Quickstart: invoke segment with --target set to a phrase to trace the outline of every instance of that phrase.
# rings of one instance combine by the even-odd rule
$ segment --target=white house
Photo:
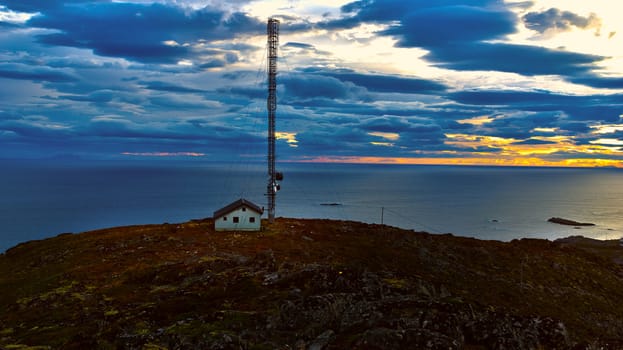
[[[215,228],[216,231],[259,231],[261,227],[261,217],[264,209],[247,200],[242,198],[214,212],[213,216]]]

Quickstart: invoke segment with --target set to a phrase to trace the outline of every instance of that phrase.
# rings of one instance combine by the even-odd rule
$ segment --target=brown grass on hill
[[[0,348],[41,346],[61,349],[98,348],[181,348],[266,349],[303,347],[321,349],[360,348],[411,348],[422,342],[441,348],[582,348],[623,346],[623,269],[615,262],[623,257],[623,248],[614,242],[599,243],[577,238],[554,242],[530,239],[502,242],[407,231],[386,226],[327,220],[279,219],[260,232],[214,232],[211,219],[183,223],[112,228],[80,234],[65,234],[49,239],[21,244],[0,256]]]

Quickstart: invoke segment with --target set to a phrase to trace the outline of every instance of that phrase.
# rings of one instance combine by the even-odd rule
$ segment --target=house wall
[[[215,219],[215,230],[220,231],[224,231],[228,230],[235,231],[259,231],[261,227],[261,215],[248,207],[243,206]],[[237,223],[234,218],[238,218]],[[250,221],[254,220],[254,222]]]

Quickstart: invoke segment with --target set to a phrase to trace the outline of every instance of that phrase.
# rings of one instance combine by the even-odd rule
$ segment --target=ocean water
[[[277,166],[286,175],[277,198],[277,216],[289,217],[342,219],[384,224],[433,233],[444,233],[505,241],[524,237],[554,239],[571,235],[580,235],[601,239],[614,239],[623,236],[623,171],[616,169],[580,169],[385,165],[307,164],[285,163]],[[243,163],[222,164],[189,162],[76,162],[72,163],[21,161],[3,161],[0,176],[0,252],[21,242],[54,236],[60,233],[77,232],[122,225],[170,223],[210,217],[214,211],[242,196],[262,206],[266,206],[265,189],[266,177],[264,165]],[[578,229],[546,222],[552,215],[592,223],[598,226]]]

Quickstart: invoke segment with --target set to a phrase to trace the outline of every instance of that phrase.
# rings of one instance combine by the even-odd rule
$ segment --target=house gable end
[[[263,209],[251,202],[242,198],[214,212],[213,217],[215,219],[219,218],[231,212],[240,208],[245,207],[261,215],[263,214]]]
[[[252,203],[244,199],[240,199],[214,212],[214,226],[216,231],[259,231],[261,228],[261,216],[263,212],[263,209]]]

